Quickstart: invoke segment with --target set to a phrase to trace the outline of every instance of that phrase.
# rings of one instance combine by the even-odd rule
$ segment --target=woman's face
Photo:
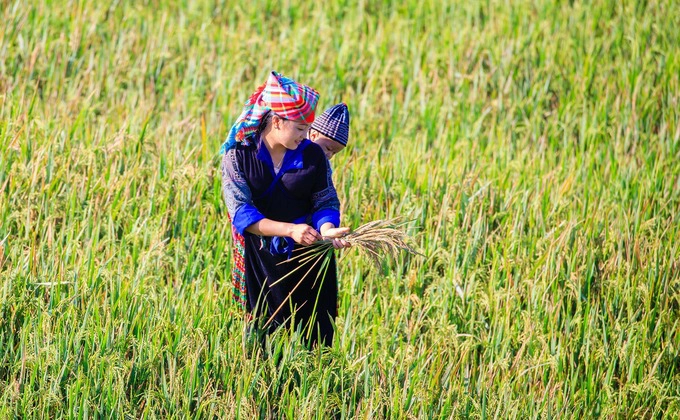
[[[310,124],[300,121],[286,120],[278,116],[274,116],[272,121],[276,134],[277,142],[289,150],[295,150],[305,138]]]

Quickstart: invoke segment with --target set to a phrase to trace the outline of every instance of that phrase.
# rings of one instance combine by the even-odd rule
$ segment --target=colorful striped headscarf
[[[310,87],[296,82],[277,73],[272,71],[266,83],[257,88],[246,102],[242,112],[235,123],[231,128],[225,141],[221,148],[221,153],[224,153],[241,142],[247,145],[251,143],[252,137],[256,132],[263,118],[271,111],[282,118],[310,123],[314,121],[316,105],[318,101],[319,95],[317,91]]]

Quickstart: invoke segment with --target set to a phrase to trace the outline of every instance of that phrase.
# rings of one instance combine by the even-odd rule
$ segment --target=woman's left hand
[[[333,245],[335,249],[347,248],[351,246],[349,242],[341,238],[349,233],[350,233],[350,228],[346,227],[330,228],[323,229],[322,226],[321,233],[322,237],[327,240],[331,240]]]

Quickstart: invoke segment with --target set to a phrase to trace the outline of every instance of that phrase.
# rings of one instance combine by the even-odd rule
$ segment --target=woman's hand
[[[322,240],[322,236],[315,229],[310,226],[306,224],[294,224],[291,228],[290,234],[289,236],[296,242],[303,245],[308,246],[312,244],[318,240]]]
[[[346,248],[352,246],[349,242],[341,238],[351,232],[349,227],[326,227],[326,225],[321,227],[321,234],[324,239],[331,240],[334,247],[336,249]],[[333,226],[330,223],[329,226]]]

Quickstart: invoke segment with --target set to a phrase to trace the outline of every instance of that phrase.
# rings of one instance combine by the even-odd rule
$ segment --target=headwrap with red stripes
[[[308,86],[301,84],[272,71],[266,83],[257,88],[246,102],[242,112],[230,130],[226,140],[222,146],[221,151],[223,153],[232,148],[238,143],[250,144],[253,136],[257,131],[262,120],[270,110],[282,118],[289,120],[303,121],[307,123],[313,123],[315,116],[315,110],[319,95],[316,90]]]

